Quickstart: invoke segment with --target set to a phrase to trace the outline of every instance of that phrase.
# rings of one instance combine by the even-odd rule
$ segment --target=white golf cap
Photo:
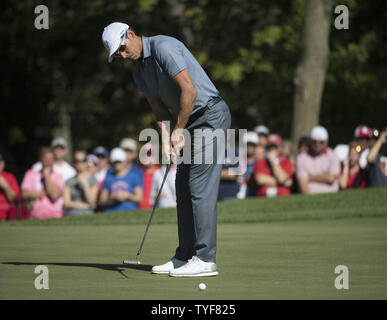
[[[259,138],[257,133],[253,131],[249,131],[242,137],[243,144],[247,144],[250,143],[255,144],[257,145],[259,141]]]
[[[312,140],[327,141],[328,139],[328,133],[326,129],[324,127],[320,126],[316,126],[311,130],[310,137]]]
[[[255,131],[259,136],[259,134],[263,134],[267,135],[271,132],[269,130],[266,126],[262,125],[257,125],[259,126],[256,126],[254,130],[255,130]]]
[[[122,162],[126,161],[126,155],[124,150],[120,148],[114,148],[110,153],[110,162],[115,163],[113,162],[118,162],[118,161]]]
[[[109,57],[108,60],[110,64],[113,59],[113,55],[118,49],[120,45],[122,36],[123,36],[126,31],[129,27],[127,24],[116,22],[115,22],[105,27],[102,36],[102,41],[109,53]]]
[[[343,144],[338,144],[334,149],[334,151],[338,157],[340,161],[341,162],[345,161],[348,157],[349,149],[349,145]]]
[[[66,148],[67,148],[67,144],[66,140],[62,137],[56,137],[52,140],[51,144],[51,148],[61,147]]]
[[[129,138],[125,138],[123,139],[122,139],[119,146],[120,146],[120,148],[127,150],[136,151],[137,149],[137,142],[133,139]]]

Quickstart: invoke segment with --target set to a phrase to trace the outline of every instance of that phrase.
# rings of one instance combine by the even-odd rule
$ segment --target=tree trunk
[[[59,127],[55,128],[53,134],[54,132],[54,136],[60,136],[64,138],[66,140],[67,144],[67,148],[68,152],[66,158],[67,161],[72,162],[72,154],[73,150],[72,143],[71,122],[71,118],[69,114],[68,109],[65,104],[61,104],[59,107],[59,115],[58,113],[59,121]]]
[[[171,9],[169,13],[170,17],[173,19],[177,19],[177,20],[181,26],[182,33],[185,39],[184,40],[185,44],[188,48],[192,46],[194,43],[194,34],[191,29],[187,26],[185,15],[185,11],[186,7],[185,4],[178,0],[167,0],[167,2]]]
[[[330,0],[305,0],[304,17],[304,22],[302,34],[300,59],[295,72],[294,82],[295,88],[293,113],[292,128],[292,142],[294,146],[297,146],[299,138],[310,133],[311,129],[319,123],[319,117],[326,72],[329,62],[329,36],[331,23],[332,5]]]

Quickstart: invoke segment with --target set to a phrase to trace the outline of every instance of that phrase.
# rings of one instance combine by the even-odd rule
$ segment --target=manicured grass
[[[345,192],[332,195],[299,196],[271,199],[257,199],[235,202],[227,202],[219,204],[218,251],[217,260],[220,276],[211,278],[171,278],[165,275],[154,275],[150,273],[151,265],[162,263],[173,255],[177,242],[176,210],[158,210],[144,246],[143,264],[139,266],[125,266],[120,263],[125,258],[134,259],[149,216],[149,211],[102,214],[84,217],[70,217],[56,220],[38,221],[4,222],[0,224],[0,299],[387,299],[387,293],[387,188]],[[46,265],[49,270],[49,290],[36,290],[34,286],[35,275],[34,270],[37,265]],[[336,290],[333,282],[337,276],[334,272],[336,265],[346,265],[349,270],[349,290]],[[207,284],[207,291],[198,291],[197,286],[201,281]]]
[[[219,228],[218,267],[221,275],[211,278],[171,278],[165,275],[154,275],[149,272],[151,265],[163,262],[173,253],[177,241],[175,224],[153,225],[144,249],[143,265],[131,267],[120,264],[123,258],[134,259],[143,230],[136,225],[116,226],[78,226],[62,228],[48,226],[3,228],[0,237],[0,299],[387,299],[387,232],[387,218],[365,218],[336,220],[238,224],[221,224]],[[34,289],[35,265],[45,264],[49,269],[49,290],[38,290]],[[349,269],[349,290],[338,290],[334,288],[335,270],[336,265],[346,265]],[[199,292],[197,286],[201,281],[207,283],[207,291]]]

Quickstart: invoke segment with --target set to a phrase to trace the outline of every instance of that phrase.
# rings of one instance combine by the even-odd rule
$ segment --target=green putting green
[[[387,225],[386,188],[321,196],[311,197],[295,196],[279,199],[259,199],[219,204],[218,250],[217,260],[220,276],[210,278],[171,278],[166,275],[154,275],[150,273],[151,265],[165,262],[174,252],[177,242],[177,227],[172,218],[173,210],[161,210],[157,212],[144,246],[142,266],[121,265],[123,258],[134,259],[144,231],[149,211],[133,218],[132,213],[100,214],[89,217],[67,218],[42,222],[26,221],[0,224],[0,299],[387,299]],[[49,271],[49,290],[35,290],[34,281],[40,275],[34,273],[36,265],[46,265]],[[349,290],[335,288],[335,268],[338,264],[347,266],[349,273]],[[201,282],[207,283],[207,291],[199,291],[197,286]],[[295,212],[293,220],[290,212]]]

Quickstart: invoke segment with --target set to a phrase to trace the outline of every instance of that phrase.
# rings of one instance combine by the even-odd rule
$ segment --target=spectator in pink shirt
[[[61,197],[65,184],[62,175],[54,171],[53,172],[54,158],[53,151],[49,148],[42,148],[40,152],[40,160],[42,164],[42,168],[40,171],[32,170],[27,171],[25,175],[21,186],[23,198],[32,201],[31,218],[39,219],[52,218],[58,218],[62,217],[62,205],[63,201]]]
[[[304,194],[311,194],[335,192],[339,190],[338,178],[340,173],[340,163],[338,158],[334,151],[328,147],[328,132],[323,126],[317,126],[312,129],[310,136],[311,142],[308,151],[300,153],[297,158],[296,169],[296,175],[300,190]]]

